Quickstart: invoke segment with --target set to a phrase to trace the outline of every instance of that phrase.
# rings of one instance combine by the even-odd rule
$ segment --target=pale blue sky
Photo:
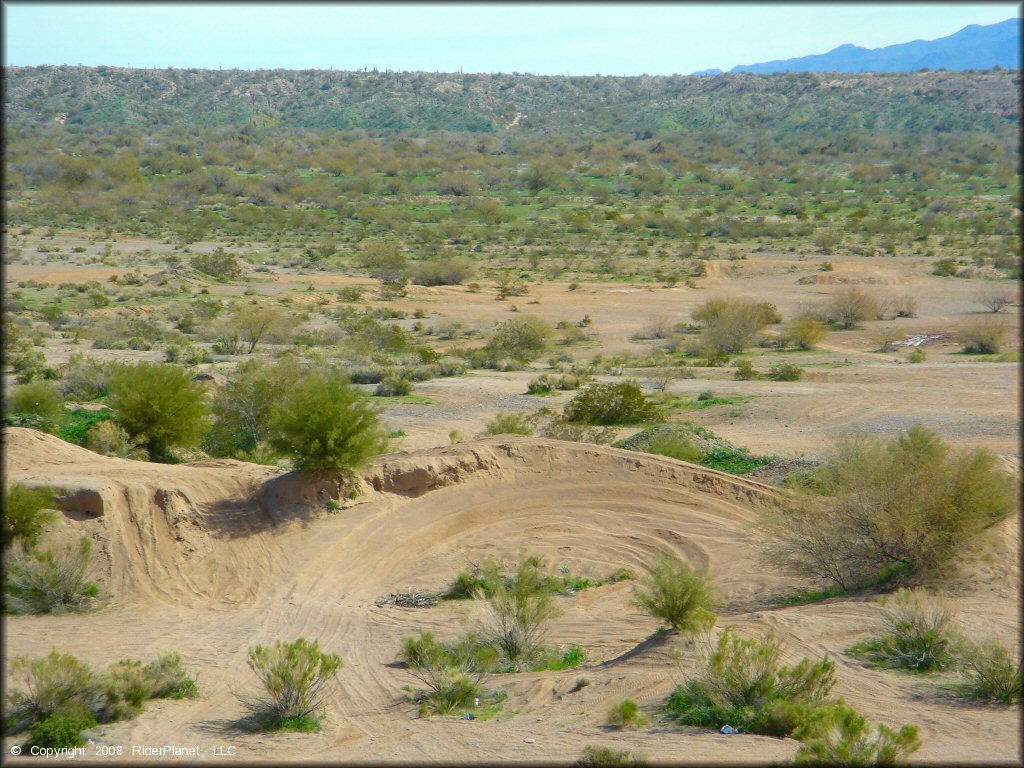
[[[1020,15],[1018,3],[910,4],[624,4],[339,4],[133,4],[4,2],[5,65],[71,64],[147,67],[338,69],[377,69],[591,75],[686,74],[698,70],[822,53],[846,42],[871,48],[918,39],[932,39],[949,35],[969,24],[990,24]]]

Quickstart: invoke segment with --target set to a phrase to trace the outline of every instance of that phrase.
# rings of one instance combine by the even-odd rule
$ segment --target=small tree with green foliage
[[[338,372],[325,370],[311,372],[299,380],[285,393],[271,417],[268,430],[270,445],[282,454],[291,457],[297,470],[334,470],[351,471],[363,465],[386,448],[387,437],[381,426],[379,412]]]
[[[54,520],[55,516],[51,510],[54,505],[54,495],[51,490],[43,488],[33,488],[16,483],[4,489],[2,525],[0,532],[4,551],[16,542],[20,542],[26,547],[30,549],[36,546],[45,526]]]
[[[666,550],[657,554],[649,566],[648,573],[633,587],[633,599],[636,606],[653,617],[661,619],[677,632],[694,633],[706,630],[714,624],[715,616],[713,610],[715,597],[706,571],[693,569],[690,565]]]
[[[117,421],[131,436],[143,439],[152,460],[166,460],[172,447],[189,447],[198,444],[206,430],[206,400],[204,391],[187,371],[171,364],[145,362],[117,367],[110,375],[110,405]]]
[[[59,421],[63,412],[63,401],[55,385],[45,381],[33,381],[18,385],[12,388],[7,399],[7,413],[24,413],[36,415],[50,421]]]
[[[657,406],[645,396],[639,384],[633,381],[603,384],[593,384],[582,390],[565,405],[564,414],[567,420],[571,422],[595,425],[612,425],[659,421],[664,418]]]

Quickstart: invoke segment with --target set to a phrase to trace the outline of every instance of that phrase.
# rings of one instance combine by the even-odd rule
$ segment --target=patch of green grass
[[[428,397],[420,395],[411,394],[400,396],[388,397],[386,401],[389,404],[432,405],[434,401]]]
[[[805,590],[782,599],[781,604],[789,606],[805,605],[817,602],[844,594],[845,590],[837,586],[823,590]]]
[[[251,716],[238,721],[238,727],[248,732],[269,732],[292,731],[307,733],[319,732],[322,728],[324,715],[304,715],[295,717],[279,718],[269,714]]]
[[[700,463],[704,466],[721,471],[739,475],[746,474],[777,459],[777,457],[769,456],[757,456],[750,454],[748,450],[740,448],[719,448],[707,453]]]
[[[714,396],[706,399],[686,398],[678,396],[674,396],[664,405],[671,410],[698,410],[720,405],[731,405],[750,401],[753,398],[749,396]]]
[[[531,671],[557,671],[575,668],[586,661],[586,657],[582,649],[577,645],[573,645],[560,656],[555,655],[546,659],[538,665],[533,667]]]
[[[81,446],[85,445],[87,433],[96,424],[113,418],[113,412],[108,410],[91,410],[76,408],[74,409],[66,409],[58,427],[58,436],[65,441]]]

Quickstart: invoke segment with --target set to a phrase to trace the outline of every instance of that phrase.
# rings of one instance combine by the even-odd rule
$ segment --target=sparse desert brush
[[[246,724],[257,730],[287,730],[312,731],[319,730],[329,685],[333,681],[342,665],[341,656],[320,651],[318,642],[300,638],[292,642],[278,641],[270,646],[258,645],[249,649],[247,663],[260,682],[266,695],[242,698],[243,703],[252,713]]]
[[[657,554],[649,564],[647,572],[633,588],[633,598],[635,605],[646,613],[665,622],[674,630],[685,633],[695,633],[707,630],[714,624],[715,616],[713,610],[716,600],[707,572],[703,570],[696,570],[673,554],[664,551]]]
[[[687,435],[677,431],[671,431],[653,434],[647,444],[645,452],[668,457],[681,461],[692,463],[699,463],[704,457],[704,451],[697,446]]]
[[[995,641],[989,639],[978,643],[968,641],[963,644],[958,661],[960,679],[948,688],[954,696],[974,701],[999,703],[1007,706],[1024,703],[1022,684],[1024,680],[1024,662],[1019,656],[1015,657]]]
[[[794,574],[832,582],[841,589],[854,589],[870,581],[912,574],[922,577],[946,576],[955,558],[977,548],[981,531],[1012,513],[1016,507],[1018,483],[1000,468],[996,456],[984,449],[953,451],[934,433],[916,424],[906,433],[888,442],[860,435],[837,438],[817,479],[824,495],[794,494],[778,509],[764,512],[756,526],[762,535],[763,554],[768,563]]]
[[[17,542],[29,549],[35,547],[46,525],[55,519],[55,514],[52,510],[55,504],[53,491],[47,488],[33,488],[17,483],[4,488],[3,499],[3,514],[0,527],[1,544],[4,551]]]
[[[145,442],[151,459],[160,460],[167,458],[171,447],[190,447],[198,444],[206,428],[205,418],[207,411],[205,392],[188,371],[171,364],[142,362],[135,365],[120,365],[110,375],[110,406],[118,423],[132,436]]]
[[[848,286],[836,290],[832,295],[826,306],[825,313],[828,320],[841,325],[844,329],[848,329],[865,320],[874,319],[880,314],[882,308],[878,299],[862,288],[854,286]]]
[[[783,342],[788,346],[804,350],[812,349],[826,338],[828,331],[827,327],[819,321],[810,317],[798,317],[791,321],[782,335]]]
[[[67,363],[60,370],[61,380],[60,384],[63,395],[78,401],[89,401],[101,397],[107,393],[110,366],[94,358],[87,357],[80,352],[74,352]]]
[[[32,414],[53,422],[59,420],[63,412],[63,401],[57,388],[53,383],[45,381],[33,381],[12,387],[7,398],[6,413]]]
[[[797,381],[802,377],[803,369],[795,364],[789,363],[776,363],[769,367],[767,374],[767,378],[776,381]]]
[[[33,659],[26,656],[18,656],[11,661],[10,674],[10,685],[7,695],[8,708],[5,723],[5,731],[17,733],[54,715],[79,715],[90,714],[98,706],[102,699],[99,683],[95,674],[88,665],[68,654],[61,654],[54,650],[48,655]]]
[[[499,579],[494,585],[493,592],[487,599],[488,614],[485,622],[486,632],[508,661],[517,666],[528,665],[540,649],[547,630],[547,624],[561,614],[550,594],[541,588],[544,576],[536,562],[528,558],[520,563],[512,580]]]
[[[659,421],[664,418],[657,406],[645,396],[639,384],[634,381],[604,384],[593,384],[582,390],[567,403],[564,410],[565,419],[570,422],[604,426]]]
[[[606,746],[587,745],[574,764],[580,768],[645,768],[649,765],[647,761],[627,750],[615,750]]]
[[[743,381],[752,380],[758,378],[758,374],[750,360],[744,359],[738,359],[735,364],[736,370],[734,374],[734,379]]]
[[[985,318],[970,322],[961,329],[958,335],[964,353],[973,354],[995,354],[1000,352],[1008,332],[1007,326],[993,318]]]
[[[471,261],[462,257],[430,259],[418,263],[412,268],[410,278],[413,284],[428,286],[459,285],[463,283],[473,275],[474,269]]]
[[[746,732],[782,737],[787,736],[802,738],[813,735],[822,722],[832,716],[841,705],[829,697],[835,684],[834,663],[826,657],[816,662],[806,658],[790,667],[781,665],[782,648],[771,632],[760,639],[742,638],[727,628],[719,636],[716,644],[703,652],[700,668],[695,677],[675,689],[666,701],[666,709],[681,723],[715,729],[727,724]]]
[[[1014,305],[1019,300],[1014,291],[1001,287],[993,287],[978,292],[975,296],[976,301],[993,313],[1000,313],[1004,308]]]
[[[515,413],[499,413],[486,423],[483,435],[513,434],[524,435],[532,435],[534,430],[530,417]]]
[[[386,434],[381,427],[379,412],[353,389],[340,373],[327,370],[312,370],[290,386],[273,411],[267,427],[269,444],[283,455],[291,457],[298,470],[354,470],[385,449],[387,442]]]
[[[86,609],[98,593],[97,585],[89,581],[93,568],[91,553],[92,541],[84,536],[76,547],[69,545],[61,549],[52,549],[44,551],[28,551],[23,545],[15,544],[10,550],[4,587],[6,607],[13,613],[39,614],[44,613],[61,613]]]
[[[845,708],[837,716],[830,719],[820,735],[801,744],[794,757],[794,764],[827,766],[842,765],[881,765],[890,766],[905,763],[908,757],[921,747],[917,726],[903,724],[898,731],[881,723],[872,731],[866,718],[851,709]]]
[[[639,709],[638,703],[630,699],[626,699],[621,702],[611,707],[607,716],[608,724],[621,729],[638,729],[647,723],[648,719]]]
[[[412,382],[406,379],[397,377],[386,377],[377,385],[374,395],[381,397],[398,397],[411,394],[413,390],[413,386]]]
[[[85,446],[90,450],[104,455],[144,461],[148,456],[147,452],[139,446],[122,427],[112,420],[104,420],[93,425],[86,434]]]
[[[498,324],[488,342],[487,348],[499,356],[508,356],[518,360],[533,360],[543,352],[553,332],[551,326],[541,318],[530,315],[511,319]]]
[[[220,280],[230,280],[240,278],[243,274],[242,262],[234,254],[225,252],[220,247],[213,252],[197,254],[191,257],[191,266],[196,270]]]
[[[922,672],[946,669],[954,663],[959,640],[951,607],[941,598],[922,591],[900,590],[882,603],[884,631],[882,635],[855,644],[847,652],[876,665]]]
[[[757,302],[747,299],[723,298],[709,299],[699,308],[692,313],[692,318],[703,326],[702,340],[705,345],[713,350],[726,353],[737,353],[754,343],[759,331],[768,325],[779,323],[782,319],[774,305],[764,302]]]

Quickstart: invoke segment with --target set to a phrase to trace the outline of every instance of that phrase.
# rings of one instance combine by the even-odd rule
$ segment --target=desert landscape
[[[10,67],[4,267],[4,430],[5,556],[5,760],[30,764],[40,744],[97,762],[201,761],[459,764],[522,762],[590,765],[806,763],[1021,763],[1019,71],[882,75],[718,75],[708,78],[561,78],[367,73]],[[361,112],[339,127],[303,123],[336,96],[380,89],[411,123]],[[299,638],[324,674],[308,708],[270,710],[285,698],[267,679],[290,679]],[[641,87],[661,92],[663,112],[620,127]],[[268,99],[239,125],[230,124],[242,82]],[[745,116],[767,94],[786,105],[752,128]],[[450,110],[439,118],[418,99],[426,87]],[[579,133],[561,112],[587,114],[595,131]]]

